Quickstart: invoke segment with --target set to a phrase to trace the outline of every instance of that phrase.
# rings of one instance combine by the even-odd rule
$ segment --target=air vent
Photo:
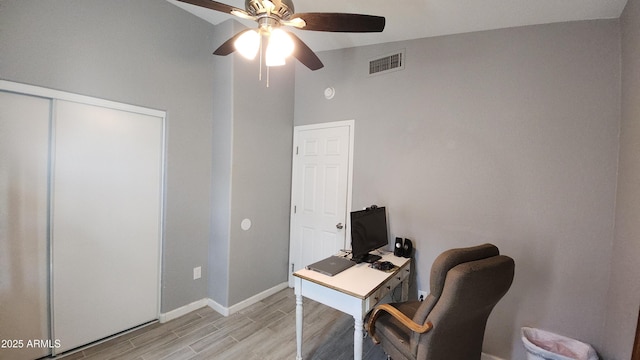
[[[379,58],[375,59],[369,61],[369,75],[377,75],[390,72],[404,69],[404,64],[405,52],[403,49],[402,51],[384,56]]]

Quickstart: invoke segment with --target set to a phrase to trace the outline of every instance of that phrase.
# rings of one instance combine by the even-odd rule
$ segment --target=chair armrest
[[[422,326],[409,318],[404,314],[397,309],[392,306],[388,304],[382,304],[375,307],[371,315],[367,324],[367,330],[371,336],[374,343],[377,344],[380,342],[375,335],[375,323],[380,314],[381,311],[384,311],[388,313],[402,324],[411,330],[418,333],[425,333],[429,331],[433,328],[433,324],[429,321],[425,322]]]

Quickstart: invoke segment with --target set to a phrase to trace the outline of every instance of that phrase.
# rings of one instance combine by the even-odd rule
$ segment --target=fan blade
[[[226,56],[232,53],[236,50],[234,44],[235,40],[239,37],[244,33],[253,29],[246,29],[242,31],[241,31],[226,41],[214,51],[214,55]]]
[[[299,13],[291,16],[291,19],[300,18],[306,23],[306,26],[300,28],[303,30],[323,31],[332,32],[382,32],[385,26],[385,18],[378,16],[357,14],[339,13]]]
[[[325,66],[323,64],[317,56],[305,43],[294,34],[290,32],[287,32],[295,44],[294,51],[292,55],[311,70],[315,71]]]
[[[248,17],[251,17],[251,15],[247,14],[245,10],[241,9],[222,3],[211,0],[177,0],[179,1],[206,8],[235,15],[240,14],[244,14]]]

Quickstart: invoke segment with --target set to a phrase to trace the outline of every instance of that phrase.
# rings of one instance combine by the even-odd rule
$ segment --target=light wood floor
[[[173,360],[236,359],[247,360],[270,359],[274,360],[295,359],[296,348],[295,337],[295,297],[292,289],[286,289],[244,310],[226,318],[209,308],[205,307],[163,324],[156,323],[87,348],[81,351],[64,356],[64,360],[84,359],[89,360]],[[323,360],[341,360],[353,359],[353,318],[340,312],[305,298],[304,309],[304,326],[303,355],[304,359]],[[387,360],[379,346],[374,346],[369,338],[364,338],[364,360]]]

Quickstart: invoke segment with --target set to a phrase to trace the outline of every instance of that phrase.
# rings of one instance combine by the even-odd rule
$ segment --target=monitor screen
[[[387,245],[388,241],[386,214],[385,207],[373,207],[363,210],[351,212],[351,233],[352,257],[355,259],[361,259],[366,256],[371,251]]]

